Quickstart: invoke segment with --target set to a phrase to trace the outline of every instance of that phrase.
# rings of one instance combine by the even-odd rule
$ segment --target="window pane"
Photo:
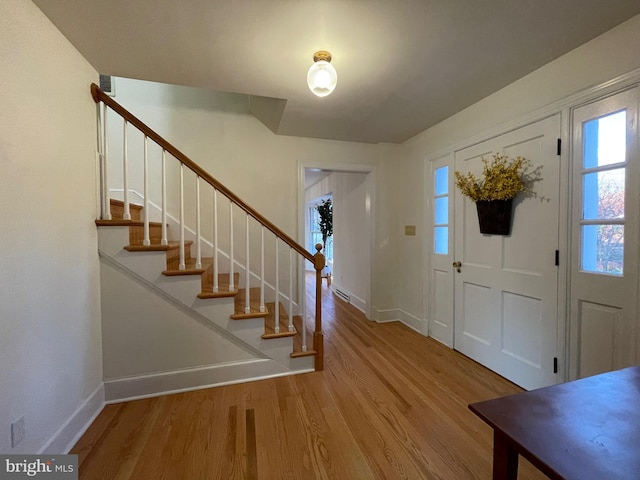
[[[434,252],[437,254],[448,254],[448,227],[434,227]]]
[[[324,252],[326,259],[327,262],[333,261],[333,236],[331,236],[327,238],[326,247],[326,251]],[[322,239],[322,238],[321,234],[320,237],[320,243]]]
[[[435,207],[434,223],[442,225],[443,224],[448,224],[448,197],[441,197],[435,199],[435,203],[434,207]]]
[[[597,273],[604,273],[622,275],[623,271],[624,243],[624,225],[583,225],[582,230],[582,270]]]
[[[435,195],[443,195],[448,193],[448,167],[446,166],[435,170]]]
[[[316,207],[310,207],[309,211],[310,211],[309,219],[310,221],[310,231],[312,232],[316,232],[320,231],[319,224],[319,213]]]
[[[583,176],[583,194],[584,196],[583,219],[623,219],[625,212],[625,168],[607,171],[590,173]]]
[[[622,111],[603,117],[594,119],[587,122],[583,125],[584,143],[584,168],[590,168],[624,162],[626,157],[626,111]]]
[[[322,234],[318,232],[312,232],[311,237],[312,251],[316,252],[315,251],[315,245],[319,243],[322,244]]]

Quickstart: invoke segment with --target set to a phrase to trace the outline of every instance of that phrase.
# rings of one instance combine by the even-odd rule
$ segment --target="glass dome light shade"
[[[319,97],[323,97],[332,93],[336,86],[337,80],[337,73],[334,67],[328,62],[324,60],[317,60],[309,69],[307,77],[308,86],[312,93]]]

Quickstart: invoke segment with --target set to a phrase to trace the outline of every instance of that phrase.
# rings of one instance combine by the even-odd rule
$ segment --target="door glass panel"
[[[622,275],[623,271],[624,243],[624,225],[598,224],[600,225],[582,225],[582,270],[595,273],[603,273],[617,275]]]
[[[582,271],[594,273],[617,275],[623,275],[625,206],[626,148],[626,132],[627,114],[626,109],[603,116],[595,118],[583,123],[583,160],[582,189],[581,250],[580,262]],[[621,165],[622,168],[612,168],[613,165]]]
[[[434,253],[448,255],[448,227],[443,227],[439,226],[434,228]]]
[[[583,191],[584,198],[583,205],[584,209],[583,214],[583,219],[623,219],[625,211],[625,168],[611,170],[591,173],[583,175]]]
[[[448,166],[444,166],[435,170],[435,195],[446,195],[448,192]]]
[[[448,227],[449,219],[449,205],[448,186],[449,182],[448,173],[448,166],[444,166],[436,169],[434,172],[434,209],[433,213],[434,217],[434,253],[448,255],[449,231]]]
[[[436,225],[448,225],[448,197],[440,197],[435,199],[435,212],[434,216]]]
[[[593,119],[583,124],[584,144],[584,168],[588,169],[625,162],[626,156],[626,110],[605,116]]]

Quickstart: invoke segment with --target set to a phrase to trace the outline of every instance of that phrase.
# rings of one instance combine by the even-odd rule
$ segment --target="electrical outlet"
[[[13,449],[20,444],[24,440],[25,436],[25,432],[24,415],[11,424],[11,445]]]

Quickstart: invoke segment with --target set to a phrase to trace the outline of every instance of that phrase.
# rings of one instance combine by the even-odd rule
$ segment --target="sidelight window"
[[[586,272],[616,275],[623,275],[624,251],[626,148],[626,112],[625,110],[583,122],[582,208],[582,216],[580,224],[581,236],[581,269]]]
[[[448,255],[449,231],[449,192],[448,165],[434,170],[434,249],[434,253]]]

